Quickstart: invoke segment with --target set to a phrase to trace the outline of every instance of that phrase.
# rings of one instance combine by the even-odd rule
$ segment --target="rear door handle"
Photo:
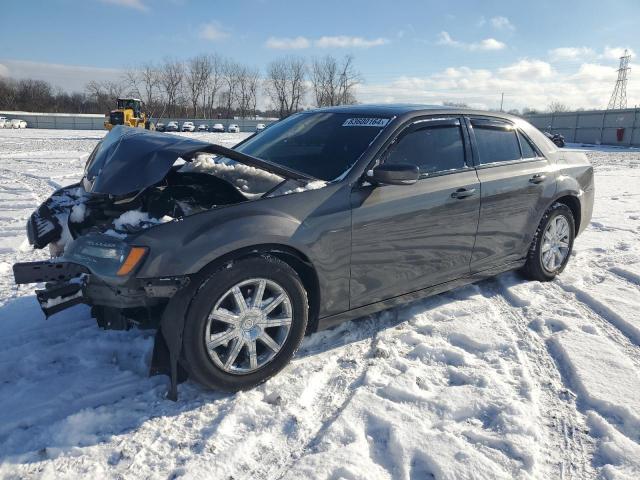
[[[461,199],[469,197],[475,195],[475,188],[471,189],[470,189],[461,188],[451,193],[451,198]]]
[[[533,175],[529,180],[530,183],[538,184],[543,182],[547,178],[546,175],[542,174],[535,174],[537,175]]]

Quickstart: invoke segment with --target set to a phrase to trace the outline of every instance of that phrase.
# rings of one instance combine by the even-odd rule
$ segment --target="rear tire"
[[[236,391],[251,388],[265,381],[285,367],[298,349],[306,330],[308,318],[308,304],[306,292],[298,275],[288,264],[274,257],[262,256],[238,260],[215,271],[200,287],[193,300],[186,317],[183,341],[183,363],[192,378],[205,387],[227,391]]]
[[[536,232],[527,256],[527,260],[522,273],[531,280],[546,281],[552,280],[563,271],[571,255],[575,234],[575,223],[572,212],[566,205],[559,203],[554,203],[545,213]]]

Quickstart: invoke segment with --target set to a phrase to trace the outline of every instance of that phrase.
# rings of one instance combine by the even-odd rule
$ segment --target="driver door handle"
[[[546,175],[542,174],[534,174],[529,180],[530,183],[538,184],[543,182],[546,178]]]
[[[469,189],[461,188],[451,193],[451,197],[453,198],[460,199],[466,198],[474,195],[476,190],[474,189],[476,188]]]

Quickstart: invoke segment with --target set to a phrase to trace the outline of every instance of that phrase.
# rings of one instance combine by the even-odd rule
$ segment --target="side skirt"
[[[318,322],[318,331],[330,328],[343,322],[369,315],[401,305],[406,304],[431,296],[446,292],[455,288],[474,283],[497,275],[501,273],[520,268],[525,265],[525,259],[512,262],[451,281],[436,285],[371,304],[363,306],[341,313],[322,318]]]

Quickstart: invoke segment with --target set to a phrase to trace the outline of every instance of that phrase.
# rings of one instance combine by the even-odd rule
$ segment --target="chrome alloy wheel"
[[[205,342],[209,356],[217,366],[226,372],[237,374],[247,374],[256,371],[271,361],[282,348],[288,336],[293,317],[291,300],[285,290],[274,281],[262,278],[253,278],[236,284],[220,297],[208,316],[205,332]]]
[[[545,269],[549,272],[554,272],[562,266],[569,253],[570,243],[570,227],[567,219],[560,214],[551,220],[545,229],[543,236],[542,244],[540,250],[542,263]]]

